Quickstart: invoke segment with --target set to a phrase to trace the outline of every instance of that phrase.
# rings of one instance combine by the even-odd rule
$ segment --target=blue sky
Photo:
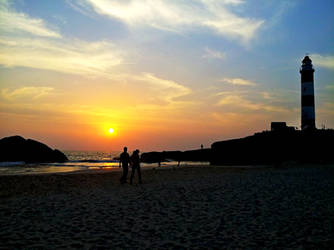
[[[62,1],[28,0],[9,1],[0,0],[0,119],[6,121],[0,128],[0,136],[17,133],[36,138],[45,138],[55,145],[65,148],[78,148],[76,143],[64,143],[63,135],[73,133],[75,127],[85,131],[99,128],[108,123],[131,134],[141,135],[135,141],[140,144],[144,137],[150,139],[151,146],[142,145],[148,149],[181,148],[190,148],[205,142],[206,146],[216,140],[243,136],[269,128],[270,121],[284,121],[293,126],[300,127],[300,84],[299,67],[302,59],[308,52],[315,66],[316,118],[317,126],[334,127],[334,16],[334,2],[324,0],[316,2],[307,0],[300,1],[240,0],[128,0],[66,0]],[[53,127],[50,131],[36,128],[34,121],[42,122]],[[82,142],[95,135],[87,132],[84,136],[78,135],[72,139]],[[107,142],[100,139],[91,149],[101,149],[107,147]],[[121,145],[128,137],[119,136],[115,145]]]

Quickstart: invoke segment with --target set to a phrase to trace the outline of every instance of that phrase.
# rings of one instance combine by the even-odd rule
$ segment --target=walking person
[[[123,173],[121,178],[120,181],[122,184],[126,183],[128,172],[128,166],[130,162],[130,157],[128,153],[127,152],[127,147],[124,147],[123,151],[120,156],[120,168],[122,165],[123,171]]]
[[[137,170],[138,173],[139,183],[142,184],[141,173],[140,164],[139,151],[140,150],[136,149],[131,156],[131,160],[132,170],[130,180],[130,184],[132,184],[134,175],[136,170]]]

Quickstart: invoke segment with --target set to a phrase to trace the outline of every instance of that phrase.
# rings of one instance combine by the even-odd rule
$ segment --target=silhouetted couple
[[[122,184],[125,183],[126,183],[128,172],[129,163],[131,165],[132,169],[130,180],[130,184],[132,184],[133,178],[136,170],[138,173],[139,182],[140,184],[142,183],[141,176],[140,161],[139,154],[139,150],[137,149],[135,150],[131,156],[131,158],[127,152],[127,147],[124,147],[124,150],[120,156],[120,162],[122,166],[123,170],[123,172],[122,176],[120,180]]]

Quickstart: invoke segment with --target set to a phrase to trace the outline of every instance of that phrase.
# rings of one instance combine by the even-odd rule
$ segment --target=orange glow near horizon
[[[252,118],[249,114],[229,115],[219,117],[200,111],[196,111],[197,116],[192,114],[192,109],[185,106],[165,106],[149,107],[145,106],[133,108],[120,108],[116,111],[108,107],[91,103],[90,108],[80,109],[57,107],[53,110],[49,111],[43,116],[36,115],[32,117],[12,115],[3,120],[3,127],[7,128],[6,136],[17,134],[27,138],[38,140],[50,146],[61,150],[114,151],[121,151],[125,145],[131,151],[137,148],[142,151],[163,150],[183,150],[200,148],[201,143],[207,148],[215,141],[225,137],[230,138],[247,135],[257,131],[249,131],[253,127],[259,128],[262,117]],[[248,122],[244,124],[237,122],[247,117]],[[15,124],[25,124],[25,128],[18,128]],[[47,115],[50,111],[60,115],[56,116]],[[84,103],[84,99],[79,101]]]

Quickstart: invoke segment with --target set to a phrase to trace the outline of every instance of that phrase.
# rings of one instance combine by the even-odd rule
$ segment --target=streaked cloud
[[[66,3],[72,8],[76,11],[77,11],[82,14],[91,18],[94,18],[94,16],[91,11],[88,7],[86,3],[82,0],[65,0]]]
[[[0,65],[10,68],[15,67],[23,67],[54,71],[67,74],[74,74],[86,77],[100,77],[104,79],[113,79],[112,83],[116,85],[120,83],[127,84],[130,89],[131,95],[135,95],[134,91],[139,91],[141,95],[145,97],[143,101],[133,102],[137,105],[150,105],[155,106],[179,103],[175,98],[189,94],[191,90],[183,85],[172,80],[162,79],[151,73],[145,73],[135,72],[129,73],[119,67],[115,71],[115,67],[120,66],[124,63],[126,55],[124,51],[110,41],[106,40],[91,42],[59,36],[60,37],[46,36],[42,37],[41,33],[35,32],[30,32],[29,35],[21,33],[19,29],[12,29],[11,32],[4,33],[0,38]],[[2,89],[0,94],[5,100],[32,99],[37,99],[50,93],[54,89],[46,87],[33,87],[24,87],[13,90],[9,88]],[[28,23],[32,31],[38,30],[41,24],[45,23],[42,19],[37,22],[32,18],[27,15],[15,12],[15,10],[10,10],[6,1],[2,8],[13,16],[24,16],[20,20],[18,17],[15,21],[19,27],[24,27],[23,21]]]
[[[241,110],[252,111],[261,111],[274,112],[286,112],[288,111],[284,108],[280,106],[273,105],[262,102],[260,100],[255,103],[247,99],[241,95],[233,94],[232,94],[221,97],[217,104],[219,106],[229,106],[241,111]]]
[[[242,4],[246,1],[242,0],[225,0],[221,1],[227,4],[231,4],[236,5]]]
[[[170,1],[164,0],[137,0],[127,1],[115,0],[111,1],[101,0],[73,0],[69,2],[72,7],[85,13],[90,9],[99,14],[120,20],[132,27],[140,26],[153,27],[162,30],[177,32],[183,32],[192,30],[193,28],[204,27],[211,29],[216,33],[222,36],[238,40],[245,43],[252,39],[264,22],[264,20],[239,16],[231,11],[232,7],[243,4],[245,1],[235,0],[227,0],[223,1],[213,0],[201,0],[179,1],[174,0]]]
[[[54,71],[63,73],[80,75],[86,77],[99,77],[116,80],[119,82],[128,83],[129,86],[134,85],[141,86],[143,93],[147,97],[148,103],[150,98],[156,100],[163,100],[165,104],[174,103],[174,98],[189,94],[191,90],[181,84],[174,81],[160,78],[151,73],[141,73],[133,74],[117,72],[112,67],[120,65],[123,61],[121,52],[118,53],[116,47],[111,43],[107,41],[97,42],[93,43],[76,40],[71,43],[69,42],[60,46],[59,42],[40,39],[22,39],[13,40],[0,40],[0,64],[9,67],[16,67],[20,66]],[[44,90],[39,96],[36,88],[25,88],[10,92],[6,90],[1,94],[8,99],[25,94],[36,94],[35,98],[43,95],[47,89],[39,89],[39,91]]]
[[[255,86],[258,84],[254,82],[253,81],[241,78],[224,78],[219,81],[224,82],[234,85],[247,86]]]
[[[150,73],[144,73],[140,76],[136,77],[137,80],[143,81],[154,86],[156,86],[166,91],[174,91],[173,98],[176,97],[182,96],[190,93],[191,91],[190,89],[174,81],[162,79],[157,77],[154,75]]]
[[[48,29],[45,23],[42,19],[35,19],[23,13],[16,12],[14,9],[10,9],[10,6],[7,1],[0,2],[0,65],[7,67],[25,67],[55,71],[65,73],[82,75],[91,77],[100,76],[109,78],[112,77],[111,68],[123,62],[123,52],[115,46],[112,42],[105,40],[93,42],[88,42],[77,39],[71,39],[63,37],[54,30]]]
[[[334,90],[334,85],[329,85],[325,86],[325,89],[332,90]]]
[[[212,112],[207,120],[215,122],[213,124],[219,124],[220,126],[219,130],[222,135],[228,138],[242,137],[248,135],[252,134],[257,131],[263,126],[263,121],[268,120],[268,114],[258,113],[259,114],[250,113],[250,114],[234,112]]]
[[[161,77],[149,72],[143,72],[145,73],[129,74],[122,74],[118,75],[117,81],[125,83],[127,88],[127,93],[125,93],[125,97],[127,95],[131,96],[131,100],[127,101],[129,106],[135,106],[138,108],[160,109],[163,106],[167,107],[168,106],[172,107],[173,106],[183,107],[188,105],[192,103],[192,100],[184,100],[183,96],[187,96],[193,92],[191,88],[179,82]]]
[[[320,112],[327,116],[329,115],[333,116],[334,114],[334,103],[332,102],[325,102],[323,105],[323,106]]]
[[[26,86],[28,87],[23,87],[12,90],[10,90],[7,88],[0,91],[2,97],[7,100],[11,100],[11,101],[23,98],[36,99],[40,98],[49,94],[55,89],[51,87],[44,87]]]
[[[206,47],[204,50],[204,55],[202,56],[203,58],[212,59],[217,59],[222,60],[226,58],[226,54],[225,53],[220,51],[214,50],[211,49]]]
[[[52,28],[44,22],[44,20],[37,18],[33,18],[28,15],[24,13],[17,12],[11,9],[10,6],[9,1],[5,0],[0,0],[0,34],[17,33],[17,32],[25,34],[31,34],[36,36],[45,37],[60,38],[61,35],[56,29]]]
[[[57,41],[38,38],[17,38],[5,37],[4,39],[0,39],[0,64],[9,67],[19,67],[17,66],[57,71],[58,72],[74,74],[78,74],[86,76],[98,76],[111,77],[112,75],[109,70],[114,66],[121,64],[123,61],[121,53],[110,41],[87,42],[76,40],[67,40]]]
[[[262,95],[264,99],[266,99],[270,100],[274,98],[271,94],[265,91],[261,92],[261,94]]]
[[[310,57],[312,60],[314,65],[321,67],[327,68],[333,70],[334,68],[334,56],[332,55],[325,55],[315,54],[311,54]]]

